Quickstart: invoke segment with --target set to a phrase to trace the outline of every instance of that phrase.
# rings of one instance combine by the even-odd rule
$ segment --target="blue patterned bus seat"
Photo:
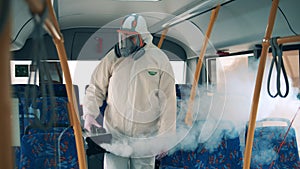
[[[191,151],[179,150],[174,153],[163,158],[160,162],[160,168],[163,169],[179,168],[186,169],[206,169],[204,168],[213,169],[221,168],[228,169],[232,168],[237,169],[241,169],[243,165],[242,153],[240,149],[240,142],[238,137],[230,139],[223,138],[220,144],[216,150],[212,151],[205,148],[204,144],[199,144],[195,150]]]
[[[68,112],[68,99],[65,97],[48,97],[46,98],[39,98],[37,101],[37,106],[40,112],[41,112],[41,116],[40,118],[41,122],[47,124],[47,123],[66,124],[70,124],[70,122]],[[43,103],[44,105],[45,103],[46,107],[44,107]]]
[[[79,167],[76,147],[74,133],[72,128],[66,128],[65,132],[55,133],[37,133],[29,135],[25,135],[22,137],[21,156],[20,162],[19,164],[19,168],[34,169],[40,168],[41,169],[47,168],[48,169],[55,169],[59,168],[66,169],[78,169]]]
[[[32,100],[39,97],[39,86],[32,84],[12,84],[11,87],[11,96],[14,98],[18,98],[19,102],[18,106],[19,114],[19,121],[20,133],[20,137],[21,139],[24,134],[25,128],[24,119],[28,114],[27,115],[24,113],[28,112],[26,111],[25,110],[26,105],[24,104],[30,105]],[[20,147],[18,146],[14,147],[13,148],[15,158],[14,169],[18,169],[19,165],[20,157]]]
[[[283,144],[283,140],[288,128],[288,126],[270,126],[266,127],[257,127],[255,130],[253,145],[251,163],[251,169],[269,169],[270,167],[273,169],[300,169],[300,164],[297,144],[295,132],[294,128],[291,128],[287,135],[287,136]],[[278,151],[281,144],[282,144],[279,154]]]
[[[186,137],[175,147],[169,151],[169,154],[160,160],[160,169],[169,169],[173,168],[190,169],[215,169],[219,168],[230,169],[241,169],[243,166],[243,156],[241,148],[239,134],[235,131],[228,130],[224,128],[220,128],[220,129],[217,133],[220,133],[212,136],[212,138],[217,140],[214,145],[210,139],[202,143],[190,143],[196,141],[200,134],[201,124],[202,126],[206,121],[196,121]],[[227,122],[223,121],[219,123],[228,124],[232,124]],[[194,141],[189,139],[195,139]],[[192,135],[193,137],[188,136]]]

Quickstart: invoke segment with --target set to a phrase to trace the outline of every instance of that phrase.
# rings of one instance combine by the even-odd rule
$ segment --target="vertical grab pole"
[[[161,37],[157,46],[159,47],[157,48],[161,48],[166,35],[168,31],[168,27],[164,29],[162,33]]]
[[[74,99],[72,95],[73,91],[72,81],[71,78],[67,61],[66,56],[66,52],[63,44],[64,44],[62,39],[54,39],[54,41],[59,57],[61,64],[61,66],[65,76],[66,86],[68,99],[69,101],[69,107],[71,108],[69,112],[70,121],[72,126],[73,126],[76,144],[76,146],[80,169],[86,169],[87,165],[86,164],[86,160],[84,147],[81,128],[77,114],[75,105],[73,101]]]
[[[257,74],[255,87],[254,90],[254,94],[252,100],[252,105],[250,114],[250,118],[247,136],[245,151],[244,157],[245,157],[243,168],[244,169],[248,169],[250,168],[252,149],[254,137],[254,133],[256,121],[257,112],[259,100],[263,77],[267,54],[269,46],[269,41],[271,37],[273,29],[276,16],[277,8],[278,8],[279,0],[273,0],[271,9],[270,14],[268,20],[268,24],[266,29],[265,36],[262,43],[262,50]]]
[[[10,45],[10,36],[11,24],[8,17],[4,19],[6,23],[0,23],[4,25],[3,26],[0,31],[0,56],[1,60],[0,65],[0,74],[1,79],[0,88],[0,127],[2,130],[2,136],[0,140],[0,169],[13,169],[13,164],[12,141],[11,118],[11,94],[10,83],[11,85],[10,72],[10,51],[9,53]]]
[[[49,13],[51,21],[54,25],[54,28],[51,28],[51,26],[48,21],[48,24],[45,25],[50,29],[53,30],[52,34],[53,38],[61,64],[61,66],[65,76],[67,94],[70,108],[69,114],[71,125],[73,126],[76,144],[79,166],[80,169],[85,169],[87,168],[87,164],[85,154],[84,145],[83,143],[82,132],[80,124],[78,117],[78,107],[74,105],[77,104],[76,97],[72,97],[74,96],[72,81],[67,61],[67,57],[64,45],[64,42],[60,32],[59,33],[58,23],[54,14],[53,8],[51,2],[51,0],[47,0],[47,5],[49,9]]]
[[[56,18],[55,13],[50,0],[47,0],[47,5],[49,8],[49,14],[50,18],[49,18],[51,22],[54,26],[55,30],[57,30],[57,36],[58,34],[62,42],[64,43],[62,35],[59,31],[60,29],[59,30],[59,25]],[[78,100],[77,102],[74,90],[72,83],[72,80],[70,81],[71,87],[70,87],[72,90],[72,100],[74,105],[78,105]],[[80,112],[79,111],[77,106],[74,107],[76,113]],[[66,80],[66,86],[68,85]],[[64,44],[63,47],[64,49]],[[69,71],[69,68],[68,69]]]
[[[216,19],[220,8],[220,5],[218,5],[212,12],[210,19],[210,21],[207,29],[206,34],[203,45],[202,46],[199,57],[195,72],[194,76],[194,80],[192,85],[190,97],[188,105],[188,109],[185,118],[185,122],[187,125],[192,126],[193,116],[193,111],[194,99],[196,94],[196,90],[199,79],[200,73],[202,66],[203,60],[206,50],[208,42],[209,39]]]

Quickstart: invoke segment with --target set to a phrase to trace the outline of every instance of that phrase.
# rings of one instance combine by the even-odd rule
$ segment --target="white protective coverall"
[[[104,128],[113,135],[113,140],[112,145],[115,142],[121,143],[130,142],[131,138],[147,140],[147,138],[154,137],[176,131],[176,104],[175,79],[171,65],[165,53],[152,44],[152,35],[148,32],[146,23],[143,17],[138,16],[136,31],[141,34],[143,40],[146,44],[142,49],[146,51],[140,58],[136,60],[131,56],[117,58],[113,49],[101,61],[92,74],[89,86],[86,91],[86,95],[84,99],[84,111],[83,120],[88,115],[92,115],[95,119],[99,114],[99,107],[101,107],[104,100],[108,101],[104,117]],[[148,154],[138,157],[136,155],[133,159],[132,155],[140,150],[133,149],[132,153],[125,156],[117,152],[112,152],[105,155],[105,168],[114,169],[127,169],[127,163],[130,163],[128,168],[154,169],[155,154]],[[128,17],[123,24],[123,28],[127,22],[131,23],[133,18]],[[121,152],[123,147],[118,148]]]

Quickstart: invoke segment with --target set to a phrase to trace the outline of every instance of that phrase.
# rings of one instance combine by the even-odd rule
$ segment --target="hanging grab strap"
[[[270,43],[272,51],[272,56],[273,56],[269,71],[267,85],[268,94],[273,98],[277,97],[278,95],[283,98],[284,98],[288,95],[289,91],[289,83],[283,60],[282,56],[282,45],[278,45],[277,40],[278,37],[275,37],[270,39]],[[276,78],[276,87],[277,93],[273,94],[271,93],[270,88],[270,84],[272,73],[273,67],[275,63],[277,73]],[[284,94],[281,91],[281,79],[280,81],[281,73],[281,69],[282,71],[286,87],[286,90]]]
[[[54,96],[54,92],[52,80],[49,70],[50,70],[48,65],[46,61],[47,61],[47,52],[43,35],[44,33],[44,27],[43,27],[45,19],[48,17],[48,8],[46,5],[41,12],[37,13],[31,12],[33,18],[34,24],[34,28],[31,34],[33,38],[32,59],[31,65],[34,69],[31,70],[28,80],[28,84],[32,84],[32,80],[34,85],[38,85],[37,77],[40,76],[40,83],[39,85],[41,90],[41,94],[42,95],[38,96],[34,89],[32,92],[28,89],[25,91],[27,96],[25,101],[25,105],[27,117],[33,116],[34,118],[32,125],[39,128],[43,130],[47,130],[53,127],[55,123],[56,115],[55,104],[54,106],[55,101],[53,97]],[[49,97],[49,98],[42,101],[39,112],[38,110],[37,99],[40,97],[46,98]],[[50,119],[47,119],[47,113],[50,113]],[[48,79],[46,82],[44,78]]]

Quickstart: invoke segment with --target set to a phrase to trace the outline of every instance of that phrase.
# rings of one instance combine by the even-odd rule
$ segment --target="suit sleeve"
[[[161,76],[160,85],[161,111],[160,123],[159,134],[174,133],[176,132],[176,98],[175,81],[174,74],[171,66],[169,62],[168,63],[165,67],[165,70],[163,70]]]
[[[91,115],[95,118],[100,114],[99,109],[102,105],[104,100],[106,100],[107,91],[108,89],[109,79],[111,75],[112,66],[113,60],[113,56],[112,52],[109,52],[107,56],[104,57],[95,69],[92,74],[88,88],[86,90],[83,106],[83,119],[85,120],[86,115]]]

